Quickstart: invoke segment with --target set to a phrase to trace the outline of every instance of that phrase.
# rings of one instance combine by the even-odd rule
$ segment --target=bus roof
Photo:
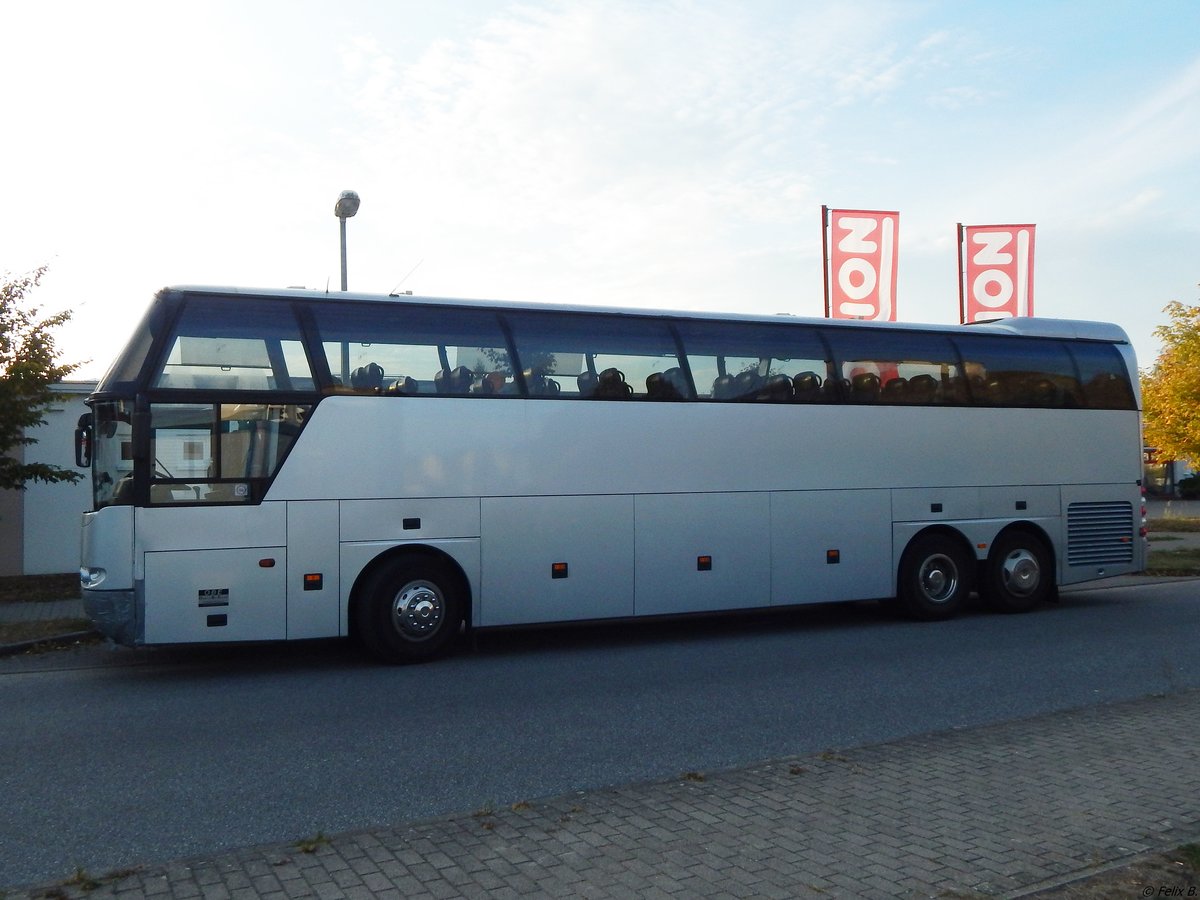
[[[344,301],[371,303],[408,303],[446,306],[607,314],[614,315],[770,323],[785,321],[822,327],[856,327],[907,330],[1009,334],[1066,339],[1090,340],[1129,344],[1128,336],[1121,327],[1111,323],[1035,317],[1011,318],[967,325],[868,321],[804,317],[784,312],[769,314],[641,308],[485,299],[450,298],[408,294],[378,294],[294,288],[252,288],[224,286],[177,285],[163,289],[168,292],[239,296],[260,298]]]

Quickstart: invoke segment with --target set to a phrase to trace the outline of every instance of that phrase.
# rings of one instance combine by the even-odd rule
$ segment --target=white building
[[[81,514],[91,508],[91,489],[88,479],[72,484],[28,483],[26,490],[0,491],[0,575],[66,573],[78,570]],[[38,443],[14,450],[18,458],[74,469],[74,432],[80,415],[88,411],[83,401],[96,386],[96,382],[66,382],[55,387],[69,399],[54,404],[45,414],[45,423],[29,433]]]

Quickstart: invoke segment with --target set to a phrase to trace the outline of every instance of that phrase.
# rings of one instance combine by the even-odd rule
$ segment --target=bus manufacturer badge
[[[198,590],[198,606],[202,608],[207,607],[229,606],[229,588],[221,588],[219,589],[202,589]]]

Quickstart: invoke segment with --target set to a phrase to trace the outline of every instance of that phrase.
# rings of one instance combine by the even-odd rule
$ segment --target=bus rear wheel
[[[463,593],[459,580],[445,563],[426,557],[401,557],[382,564],[369,575],[355,609],[355,632],[365,647],[375,656],[387,662],[401,664],[427,661],[442,655],[459,631],[463,618]]]
[[[1006,613],[1028,612],[1050,597],[1054,587],[1054,576],[1051,556],[1044,541],[1032,533],[1024,530],[1015,530],[1001,535],[993,544],[983,569],[980,593],[986,605],[994,611]]]
[[[970,575],[972,563],[961,544],[948,535],[934,533],[919,536],[910,543],[902,556],[898,574],[897,597],[904,611],[913,618],[930,621],[950,618],[960,610],[971,590]]]

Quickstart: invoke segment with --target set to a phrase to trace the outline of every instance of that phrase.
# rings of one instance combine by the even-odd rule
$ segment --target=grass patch
[[[1163,517],[1161,518],[1150,518],[1147,522],[1148,529],[1151,533],[1158,532],[1164,532],[1191,533],[1200,532],[1200,518],[1174,517]]]
[[[74,897],[85,895],[104,887],[110,887],[121,881],[142,871],[141,866],[113,870],[101,875],[93,876],[81,867],[77,866],[73,875],[59,883],[33,892],[31,896],[40,900],[70,900]],[[0,889],[0,900],[4,900],[5,892]],[[101,896],[108,896],[107,892]]]
[[[294,846],[302,853],[311,854],[315,853],[321,848],[331,845],[330,839],[319,830],[314,836],[297,841]]]
[[[1184,548],[1168,550],[1151,550],[1148,555],[1146,570],[1146,574],[1160,576],[1183,576],[1200,575],[1200,549],[1191,549]]]

